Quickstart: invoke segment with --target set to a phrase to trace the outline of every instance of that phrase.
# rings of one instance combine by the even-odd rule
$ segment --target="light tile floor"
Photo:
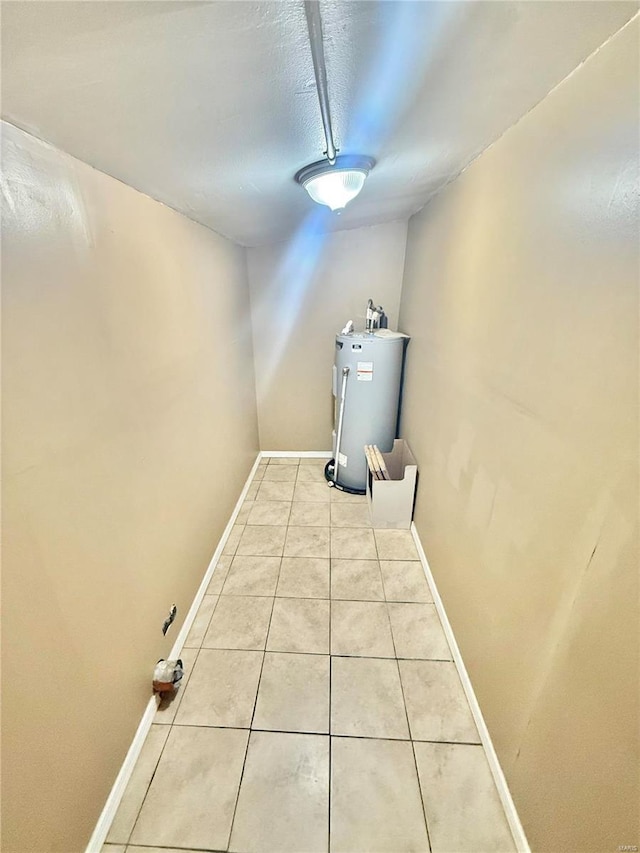
[[[515,847],[409,531],[371,530],[365,499],[327,488],[321,461],[281,458],[260,464],[182,652],[186,674],[177,697],[159,709],[107,839],[105,853],[144,853],[197,850],[272,853],[433,851],[437,853],[511,853]]]

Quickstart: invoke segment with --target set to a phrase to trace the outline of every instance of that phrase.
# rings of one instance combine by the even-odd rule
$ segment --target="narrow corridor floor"
[[[151,853],[155,850],[316,853],[433,851],[437,853],[510,853],[515,847],[410,531],[372,530],[366,499],[328,488],[323,475],[324,462],[303,458],[275,458],[260,463],[182,652],[186,673],[176,699],[160,707],[107,838],[104,853]]]

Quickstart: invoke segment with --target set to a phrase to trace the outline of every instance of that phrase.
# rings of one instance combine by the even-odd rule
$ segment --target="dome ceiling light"
[[[369,172],[376,163],[372,158],[358,155],[338,156],[334,140],[329,105],[327,78],[323,44],[322,25],[318,0],[305,0],[305,11],[307,22],[317,90],[326,143],[326,159],[306,166],[295,175],[295,179],[316,203],[325,205],[333,211],[339,212],[354,198],[360,193]]]
[[[325,205],[333,211],[340,211],[354,198],[358,195],[362,188],[369,172],[375,164],[374,160],[368,157],[347,155],[337,157],[333,165],[327,160],[317,162],[303,168],[295,175],[295,179],[308,193],[312,200],[319,204]]]

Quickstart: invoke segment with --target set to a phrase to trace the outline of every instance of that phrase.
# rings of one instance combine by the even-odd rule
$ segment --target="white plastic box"
[[[381,454],[384,460],[391,480],[377,480],[370,469],[368,469],[366,491],[373,528],[409,529],[412,521],[417,475],[417,463],[408,445],[403,439],[396,439],[390,452]]]

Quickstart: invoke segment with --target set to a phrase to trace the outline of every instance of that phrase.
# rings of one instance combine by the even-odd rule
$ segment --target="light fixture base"
[[[335,163],[331,164],[327,159],[313,163],[298,171],[295,176],[295,180],[305,189],[314,202],[327,206],[334,212],[339,212],[354,198],[358,195],[368,174],[375,164],[375,159],[359,155],[342,155],[337,157]]]
[[[370,157],[358,155],[338,155],[333,165],[326,159],[321,160],[308,165],[299,170],[295,175],[295,181],[303,186],[311,179],[325,173],[337,171],[343,171],[356,170],[361,171],[367,174],[374,168],[376,161]]]

